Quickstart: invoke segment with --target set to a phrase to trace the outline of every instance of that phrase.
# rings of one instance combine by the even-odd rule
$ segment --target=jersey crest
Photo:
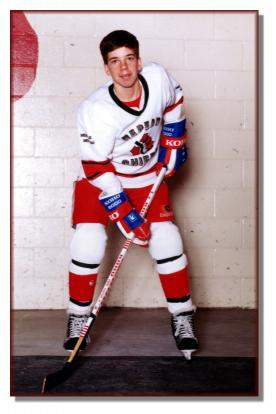
[[[134,156],[142,154],[146,154],[153,146],[153,141],[151,137],[147,132],[146,134],[144,134],[140,141],[136,141],[134,146],[130,151]]]

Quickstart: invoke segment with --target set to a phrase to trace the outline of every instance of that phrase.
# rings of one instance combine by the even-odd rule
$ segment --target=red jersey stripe
[[[114,167],[109,160],[101,161],[99,162],[90,160],[86,160],[81,162],[87,179],[92,179],[98,177],[103,174],[107,172],[115,172],[115,168]]]
[[[165,109],[164,114],[169,112],[176,108],[179,105],[183,103],[184,99],[182,96],[179,101],[174,104],[169,106]]]
[[[140,173],[133,174],[129,174],[121,173],[116,171],[116,175],[126,177],[134,177],[146,175],[155,171],[156,171],[156,165],[154,166],[150,169],[147,171]]]

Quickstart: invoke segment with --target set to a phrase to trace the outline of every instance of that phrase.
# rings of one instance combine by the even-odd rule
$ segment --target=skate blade
[[[197,350],[181,350],[181,352],[186,360],[190,361],[192,358],[192,353],[196,351]]]

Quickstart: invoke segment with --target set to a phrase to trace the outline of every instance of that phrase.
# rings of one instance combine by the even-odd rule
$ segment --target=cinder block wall
[[[13,121],[14,245],[13,300],[15,309],[32,309],[65,308],[67,299],[67,270],[69,261],[68,248],[73,231],[70,227],[72,185],[79,168],[79,151],[76,127],[76,109],[82,99],[108,78],[103,74],[98,45],[101,38],[111,30],[123,28],[136,34],[141,44],[141,55],[145,63],[155,61],[164,65],[181,83],[184,90],[189,133],[190,160],[178,175],[170,180],[173,203],[189,260],[192,289],[196,305],[204,307],[255,307],[256,275],[255,257],[256,170],[255,131],[255,14],[248,13],[118,12],[114,13],[92,12],[28,12],[26,16],[37,34],[39,42],[39,52],[36,78],[30,91],[13,105]],[[165,305],[162,291],[152,262],[146,250],[132,247],[129,252],[107,302],[108,306],[160,307]],[[116,230],[110,227],[110,239],[106,257],[101,270],[98,286],[99,290],[119,251],[123,240]]]

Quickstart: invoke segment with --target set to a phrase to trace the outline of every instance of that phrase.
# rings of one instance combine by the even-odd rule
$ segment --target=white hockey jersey
[[[93,184],[109,194],[111,187],[115,192],[121,188],[134,188],[143,187],[154,183],[156,176],[154,168],[158,158],[159,142],[163,124],[177,122],[184,118],[182,103],[183,99],[182,88],[167,72],[161,65],[153,63],[144,67],[138,76],[143,90],[139,108],[130,108],[120,101],[114,93],[112,82],[108,82],[85,99],[79,107],[78,116],[78,126],[80,137],[82,164],[80,178],[85,177]]]

